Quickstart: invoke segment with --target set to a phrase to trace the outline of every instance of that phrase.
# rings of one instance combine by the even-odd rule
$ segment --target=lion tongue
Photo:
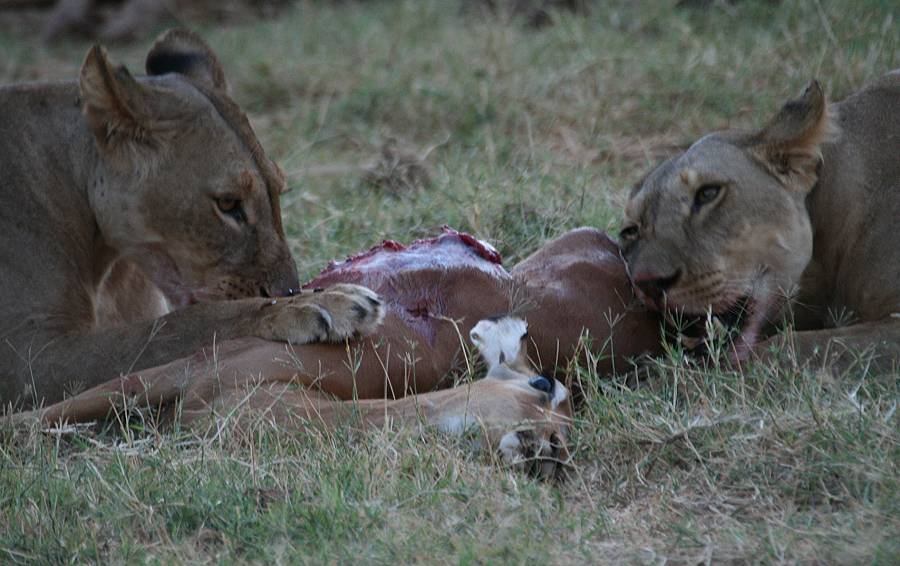
[[[770,297],[747,299],[746,308],[748,315],[740,334],[735,340],[732,355],[732,362],[739,367],[741,361],[746,360],[758,341],[759,335],[769,315],[777,306],[777,301]]]

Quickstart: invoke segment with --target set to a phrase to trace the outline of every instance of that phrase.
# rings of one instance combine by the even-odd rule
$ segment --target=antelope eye
[[[246,222],[246,216],[243,209],[242,202],[240,199],[233,197],[221,197],[215,199],[218,210],[222,213],[230,217],[240,224]]]
[[[630,225],[625,227],[620,230],[619,236],[621,240],[633,240],[637,238],[639,234],[639,228],[635,225]]]
[[[694,206],[695,210],[715,200],[722,190],[722,186],[717,184],[708,184],[700,187],[695,193]]]

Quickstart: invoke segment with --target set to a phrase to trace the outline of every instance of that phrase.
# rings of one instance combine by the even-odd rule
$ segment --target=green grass
[[[893,563],[900,554],[900,437],[897,412],[899,377],[754,368],[744,373],[692,369],[674,356],[661,362],[647,386],[633,391],[616,379],[600,380],[586,363],[569,371],[591,385],[576,420],[574,474],[562,485],[541,484],[503,468],[465,443],[427,432],[379,431],[370,434],[263,429],[202,440],[132,424],[56,434],[0,430],[0,562],[391,562],[512,563],[573,562],[764,562]],[[758,124],[815,76],[835,98],[900,65],[899,13],[890,1],[785,2],[748,2],[696,12],[676,10],[667,2],[610,2],[583,17],[560,14],[556,25],[537,32],[512,22],[463,13],[448,1],[303,2],[276,19],[201,30],[224,60],[235,99],[247,108],[265,146],[291,175],[282,210],[302,275],[313,275],[325,262],[388,237],[404,240],[431,234],[444,222],[494,242],[511,265],[566,229],[585,224],[611,230],[616,224],[626,189],[666,152],[712,129]],[[74,77],[87,44],[41,47],[23,32],[0,30],[0,81]],[[372,162],[390,137],[412,152],[428,153],[433,185],[398,195],[362,183],[360,166]],[[137,72],[149,41],[110,51]]]

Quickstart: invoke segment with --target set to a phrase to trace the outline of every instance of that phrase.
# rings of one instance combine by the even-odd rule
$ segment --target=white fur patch
[[[510,463],[517,463],[522,459],[521,450],[521,446],[517,432],[511,432],[504,435],[501,439],[499,445],[499,450],[503,458]]]
[[[685,185],[692,188],[697,186],[699,176],[696,170],[692,168],[686,168],[680,172],[680,178]]]
[[[490,371],[502,363],[514,361],[519,354],[522,336],[527,332],[527,324],[524,320],[514,317],[504,317],[497,320],[481,320],[470,330],[470,338],[488,365]]]
[[[457,436],[461,436],[474,426],[476,422],[472,414],[466,415],[453,415],[445,416],[436,423],[437,429],[445,433]]]
[[[555,410],[558,406],[566,400],[568,396],[568,392],[565,386],[557,380],[556,381],[554,391],[554,395],[551,401],[551,408]]]

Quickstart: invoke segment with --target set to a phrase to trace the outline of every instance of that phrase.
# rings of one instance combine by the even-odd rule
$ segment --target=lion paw
[[[314,342],[336,342],[370,333],[376,329],[384,317],[383,303],[376,293],[365,287],[349,284],[337,284],[322,290],[314,291],[304,291],[301,295],[285,299],[279,299],[265,307],[260,336],[267,339],[285,341],[296,345]]]

